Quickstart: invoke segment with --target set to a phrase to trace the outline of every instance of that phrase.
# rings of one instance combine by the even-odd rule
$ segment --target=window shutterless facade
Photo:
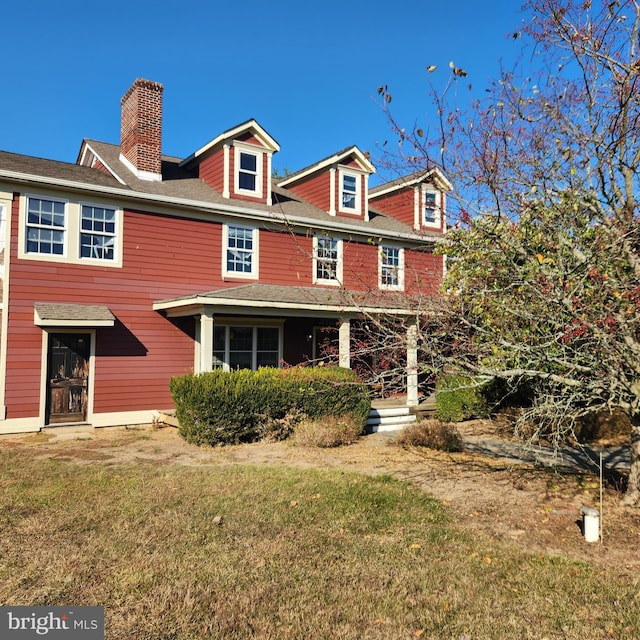
[[[281,360],[281,328],[277,326],[239,326],[216,324],[214,328],[214,343],[213,366],[224,370],[251,369],[255,370],[261,367],[278,367]]]
[[[313,263],[314,275],[314,282],[317,283],[337,285],[342,281],[342,240],[329,237],[314,237],[314,256]]]
[[[379,253],[379,288],[386,290],[403,290],[404,286],[404,248],[381,245]]]
[[[257,277],[257,269],[258,231],[256,228],[233,225],[225,225],[223,229],[224,257],[223,273],[227,276],[250,278]]]

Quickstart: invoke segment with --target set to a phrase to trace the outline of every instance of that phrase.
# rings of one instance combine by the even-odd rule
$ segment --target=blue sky
[[[223,131],[253,117],[280,143],[281,150],[274,158],[274,168],[295,171],[352,144],[376,157],[376,145],[389,137],[389,128],[377,102],[376,87],[387,83],[393,96],[393,113],[409,126],[430,115],[426,66],[434,63],[444,79],[450,60],[468,72],[468,79],[479,92],[498,72],[500,60],[513,60],[521,45],[506,36],[520,24],[519,0],[451,0],[442,3],[431,0],[326,0],[321,3],[246,0],[242,2],[191,0],[182,3],[163,0],[112,0],[104,4],[77,0],[5,2],[2,12],[3,31],[0,40],[0,63],[3,92],[0,101],[0,149],[74,163],[83,137],[119,143],[120,99],[137,76],[164,84],[163,152],[183,158]]]

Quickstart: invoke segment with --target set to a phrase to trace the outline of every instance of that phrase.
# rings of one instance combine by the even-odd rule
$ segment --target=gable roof
[[[342,163],[349,158],[353,158],[359,164],[361,169],[367,173],[375,173],[375,168],[366,155],[355,146],[351,146],[344,149],[315,163],[304,168],[278,181],[278,186],[285,187],[304,179],[312,174]]]
[[[452,190],[452,185],[440,169],[436,167],[430,169],[416,172],[407,176],[404,176],[369,189],[369,196],[374,199],[391,192],[404,188],[412,187],[424,183],[431,183],[438,188],[447,191]]]
[[[211,152],[228,140],[233,140],[245,133],[251,133],[262,143],[265,148],[273,153],[279,151],[280,147],[276,140],[269,135],[253,118],[249,120],[223,132],[208,143],[180,162],[180,167],[188,167],[196,164],[196,161],[205,157]]]

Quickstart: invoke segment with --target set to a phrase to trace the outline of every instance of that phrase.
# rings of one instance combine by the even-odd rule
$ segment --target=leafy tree
[[[442,334],[456,347],[437,366],[453,362],[476,374],[499,377],[512,382],[535,381],[535,401],[526,416],[560,438],[577,417],[594,410],[619,408],[632,422],[632,461],[625,503],[640,504],[640,244],[637,200],[640,164],[640,3],[636,0],[529,0],[523,7],[523,23],[510,39],[526,43],[521,60],[498,78],[468,110],[461,107],[461,89],[472,78],[453,64],[443,89],[432,89],[436,106],[434,123],[407,131],[390,117],[401,144],[399,160],[416,168],[440,165],[456,187],[458,225],[447,236],[441,250],[449,255],[448,314],[439,315]],[[391,99],[388,87],[380,87],[383,105],[388,111]],[[434,65],[428,66],[430,78],[436,78]]]

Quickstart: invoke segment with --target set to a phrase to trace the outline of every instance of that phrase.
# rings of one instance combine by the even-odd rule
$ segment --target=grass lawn
[[[566,639],[633,638],[640,628],[640,597],[633,582],[612,577],[589,564],[524,553],[511,546],[463,535],[442,505],[418,489],[385,476],[374,478],[333,470],[234,465],[180,466],[79,464],[65,460],[35,459],[26,452],[0,449],[0,534],[0,602],[5,605],[104,605],[107,639],[301,639],[305,638],[360,639],[442,638],[460,640],[528,638]]]

